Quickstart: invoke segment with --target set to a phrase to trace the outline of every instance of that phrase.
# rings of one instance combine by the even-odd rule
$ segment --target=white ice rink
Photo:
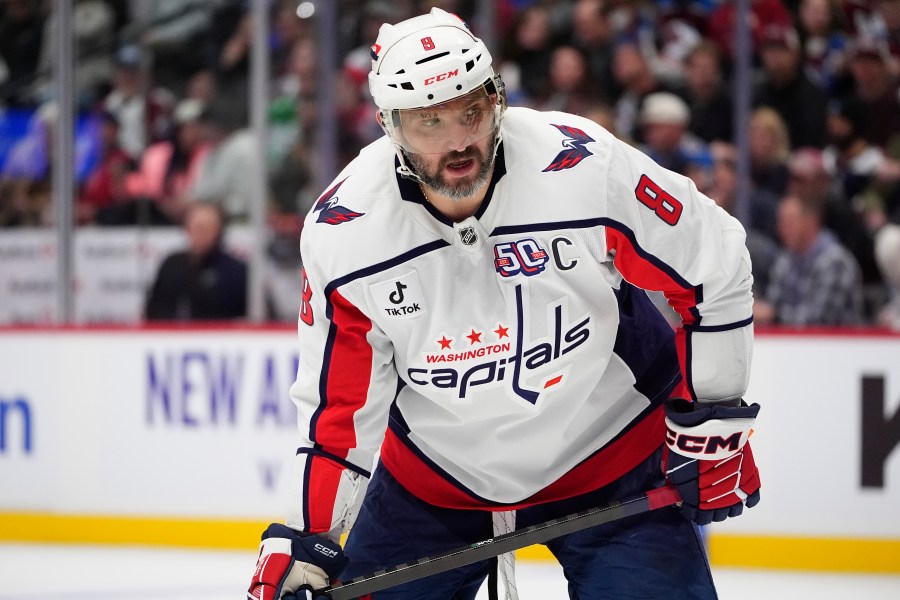
[[[0,544],[0,600],[241,600],[255,561],[253,552],[219,552],[102,546],[21,544]],[[900,576],[849,575],[726,569],[716,569],[714,573],[721,600],[848,600],[900,600]],[[518,562],[517,579],[521,600],[563,600],[567,597],[561,571],[555,564],[543,562]],[[483,590],[479,600],[488,596]]]

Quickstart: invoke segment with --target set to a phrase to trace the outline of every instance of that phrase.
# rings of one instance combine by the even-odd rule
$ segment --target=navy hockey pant
[[[568,585],[570,599],[581,600],[622,600],[627,599],[704,600],[717,598],[699,530],[674,507],[667,507],[571,534],[551,541],[547,545],[562,566]],[[345,580],[416,559],[440,553],[493,536],[490,513],[482,511],[442,509],[425,503],[408,493],[380,464],[374,474],[358,518],[346,543],[345,554],[351,561],[341,578]],[[613,484],[579,497],[520,510],[516,517],[516,527],[520,528],[638,494],[661,483],[660,452],[656,454]],[[488,574],[490,562],[484,561],[375,593],[372,600],[472,600]]]

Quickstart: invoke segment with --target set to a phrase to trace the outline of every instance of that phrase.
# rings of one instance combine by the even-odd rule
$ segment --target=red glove
[[[268,600],[293,599],[298,597],[297,592],[304,590],[317,590],[327,587],[331,581],[336,579],[347,563],[340,546],[324,538],[314,535],[301,536],[298,532],[284,525],[272,523],[263,534],[257,566],[247,594],[247,600]]]
[[[663,457],[663,469],[668,480],[676,486],[683,501],[682,511],[689,519],[701,525],[740,515],[745,505],[753,508],[759,501],[760,479],[748,441],[760,408],[758,404],[748,406],[741,400],[741,406],[729,406],[722,404],[692,402],[682,399],[672,399],[665,403],[667,448]]]

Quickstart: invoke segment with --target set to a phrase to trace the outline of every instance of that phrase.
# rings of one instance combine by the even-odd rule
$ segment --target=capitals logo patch
[[[318,199],[314,208],[314,212],[319,212],[317,219],[317,223],[324,223],[335,225],[350,221],[366,214],[358,212],[338,204],[337,192],[346,179],[346,178],[336,184]]]
[[[571,168],[577,165],[585,158],[593,154],[585,146],[585,144],[596,141],[580,129],[570,126],[553,124],[566,138],[561,142],[564,148],[555,158],[542,172],[548,172],[559,171]]]

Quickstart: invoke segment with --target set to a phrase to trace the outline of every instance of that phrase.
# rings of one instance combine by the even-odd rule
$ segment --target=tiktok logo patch
[[[548,253],[533,239],[529,238],[522,240],[502,243],[494,245],[495,265],[496,271],[503,277],[510,277],[521,273],[527,276],[534,276],[543,271],[549,259]]]
[[[370,285],[369,289],[378,308],[383,316],[394,319],[412,318],[422,314],[425,310],[424,298],[421,291],[416,271],[411,271],[407,274],[376,284]]]

